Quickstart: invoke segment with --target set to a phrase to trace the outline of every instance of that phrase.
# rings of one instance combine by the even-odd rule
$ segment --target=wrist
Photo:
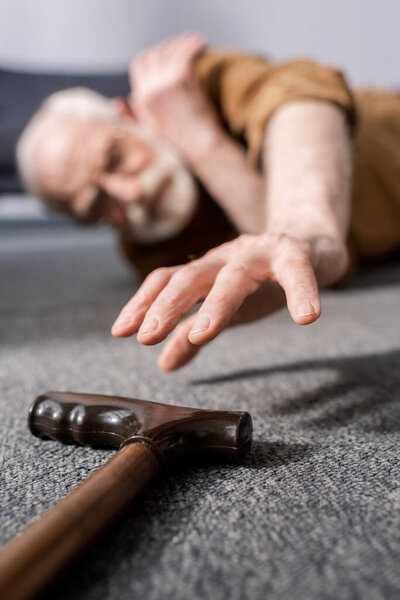
[[[342,278],[348,268],[350,258],[346,241],[342,236],[334,234],[322,234],[314,232],[308,232],[299,230],[295,232],[287,230],[281,231],[273,230],[267,230],[268,237],[284,238],[299,242],[304,245],[315,273],[318,284],[322,287],[333,285],[337,281]]]
[[[311,241],[311,261],[314,267],[318,283],[321,287],[332,285],[342,278],[348,268],[349,262],[349,254],[346,242],[338,236],[318,236]]]
[[[346,241],[348,226],[348,208],[350,204],[349,193],[338,189],[326,182],[319,182],[315,180],[306,183],[302,180],[297,189],[294,184],[283,186],[273,190],[269,184],[267,187],[266,208],[266,229],[271,232],[284,233],[305,239],[312,239],[318,237],[325,237],[337,240],[338,243]]]

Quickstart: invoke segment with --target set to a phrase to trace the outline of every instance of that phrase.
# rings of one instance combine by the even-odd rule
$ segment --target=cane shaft
[[[27,600],[34,597],[59,571],[85,548],[148,486],[161,470],[161,464],[154,450],[145,443],[133,443],[125,446],[112,458],[93,474],[6,546],[0,554],[0,597],[9,600]]]

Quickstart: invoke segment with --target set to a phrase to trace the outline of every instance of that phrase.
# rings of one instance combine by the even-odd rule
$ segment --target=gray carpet
[[[400,455],[400,358],[399,339],[400,261],[364,270],[345,290],[323,293],[323,317],[314,325],[304,328],[293,325],[285,311],[254,325],[229,330],[204,350],[191,365],[173,375],[158,372],[155,361],[160,349],[140,347],[134,339],[116,341],[108,333],[114,316],[138,283],[120,260],[107,232],[84,232],[61,226],[30,231],[5,229],[0,234],[1,394],[1,540],[8,540],[102,464],[113,453],[37,440],[26,430],[27,407],[37,394],[50,389],[130,395],[152,400],[212,408],[249,410],[254,420],[254,447],[245,466],[212,465],[183,470],[159,481],[158,485],[82,558],[78,566],[46,598],[65,600],[247,599],[392,599],[400,597],[400,492],[398,459]]]

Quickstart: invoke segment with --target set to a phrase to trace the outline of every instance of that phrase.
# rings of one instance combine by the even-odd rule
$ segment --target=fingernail
[[[114,323],[112,327],[112,331],[118,331],[124,329],[129,325],[131,324],[132,320],[131,316],[125,315],[121,315],[123,316],[118,317],[116,321]]]
[[[209,328],[210,324],[210,319],[207,315],[202,315],[196,320],[192,329],[191,330],[189,335],[194,334],[195,334],[206,331]]]
[[[310,302],[306,301],[307,302],[302,302],[297,305],[295,311],[296,316],[300,317],[303,316],[308,316],[313,315],[315,314],[315,310],[313,306]]]
[[[145,320],[140,328],[138,333],[141,335],[150,333],[154,332],[157,328],[159,323],[158,319],[156,317],[152,316]]]

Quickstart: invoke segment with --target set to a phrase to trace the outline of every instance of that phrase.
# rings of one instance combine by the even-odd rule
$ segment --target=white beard
[[[192,176],[185,168],[171,150],[160,147],[158,155],[151,165],[144,170],[139,176],[139,184],[143,194],[143,200],[128,207],[128,215],[133,241],[149,245],[169,239],[176,236],[187,226],[195,211],[198,200],[198,192]],[[153,211],[151,206],[160,187],[168,178],[172,178],[170,185],[162,191],[162,197]]]

